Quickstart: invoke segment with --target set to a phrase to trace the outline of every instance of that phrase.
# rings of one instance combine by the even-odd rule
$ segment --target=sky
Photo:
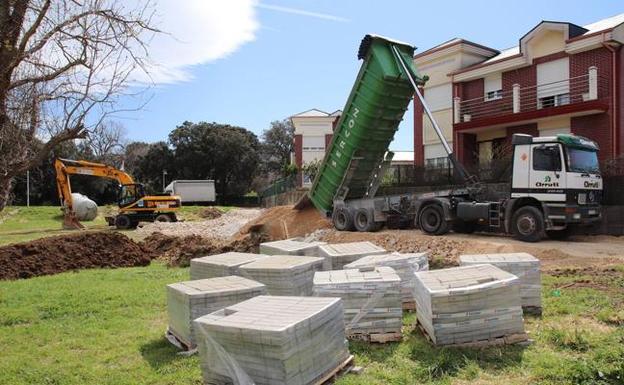
[[[624,12],[623,1],[545,1],[422,1],[322,0],[156,0],[156,26],[167,32],[151,40],[148,46],[153,64],[149,73],[154,84],[141,98],[147,102],[141,110],[119,114],[114,117],[125,126],[129,140],[153,142],[167,139],[169,132],[184,121],[198,122],[203,121],[234,125],[246,128],[259,135],[273,122],[312,108],[330,112],[343,108],[361,64],[357,59],[357,51],[362,37],[369,32],[414,44],[419,52],[455,37],[463,38],[500,50],[517,45],[519,38],[542,20],[566,21],[583,25]],[[406,114],[391,145],[391,150],[413,150],[412,113],[411,108]],[[130,109],[137,106],[137,98],[121,98],[121,108]]]

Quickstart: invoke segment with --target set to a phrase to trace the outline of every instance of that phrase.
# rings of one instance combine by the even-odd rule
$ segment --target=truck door
[[[563,154],[560,145],[556,143],[549,143],[539,144],[531,144],[530,158],[529,187],[529,195],[543,202],[565,202],[566,198],[565,192],[566,182],[566,174],[563,168]]]

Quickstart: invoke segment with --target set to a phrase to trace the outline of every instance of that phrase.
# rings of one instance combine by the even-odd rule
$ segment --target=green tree
[[[174,153],[164,141],[149,144],[147,150],[144,155],[138,157],[131,173],[134,179],[139,182],[144,184],[148,193],[153,193],[162,192],[163,176],[163,171],[167,170],[167,182],[177,178],[179,174],[175,168]]]
[[[174,153],[176,172],[179,178],[188,179],[214,179],[217,193],[222,196],[237,195],[243,195],[247,193],[258,168],[260,144],[256,135],[241,127],[212,123],[201,122],[196,124],[191,122],[185,122],[170,133],[169,140]]]
[[[290,119],[284,119],[280,121],[277,120],[270,123],[270,128],[264,131],[262,135],[262,155],[263,171],[270,173],[280,173],[284,171],[286,166],[290,163],[290,158],[294,148],[294,127]]]

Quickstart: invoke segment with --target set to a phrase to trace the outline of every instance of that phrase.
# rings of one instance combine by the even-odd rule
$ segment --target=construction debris
[[[242,277],[233,276],[189,281],[167,285],[167,304],[169,319],[169,327],[168,332],[172,334],[189,349],[196,347],[192,330],[192,321],[197,318],[251,298],[267,293],[265,285]]]
[[[414,301],[415,273],[419,271],[425,271],[429,269],[428,259],[429,257],[428,253],[400,253],[394,252],[392,253],[366,256],[344,266],[345,269],[353,269],[371,267],[387,266],[393,268],[397,274],[401,279],[401,295],[404,310],[414,310],[415,306]]]
[[[420,272],[415,273],[416,283],[415,296],[417,304],[417,319],[422,329],[434,344],[439,345],[460,344],[494,340],[504,337],[517,336],[522,338],[513,338],[514,342],[526,339],[517,277],[494,266],[486,264]]]
[[[302,237],[269,242],[260,243],[260,253],[270,255],[289,255],[318,256],[318,246],[326,244],[325,242],[305,242]]]
[[[339,270],[343,269],[345,265],[355,261],[365,256],[370,255],[382,254],[387,253],[387,251],[371,242],[366,241],[364,242],[358,242],[334,244],[328,244],[319,246],[319,255],[325,259],[324,261],[323,270]]]
[[[190,276],[192,280],[229,276],[232,275],[240,275],[239,267],[265,257],[268,255],[237,252],[228,252],[224,253],[197,258],[190,260]]]
[[[495,266],[518,277],[519,279],[521,302],[523,308],[531,312],[541,312],[541,286],[540,261],[529,253],[495,253],[493,254],[482,254],[460,255],[460,262],[462,266],[468,266],[478,264],[490,264]]]
[[[284,297],[259,296],[199,318],[195,322],[195,333],[199,352],[204,384],[270,384],[275,385],[298,384],[304,385],[315,384],[350,359],[344,332],[343,310],[341,300],[337,298]]]
[[[312,295],[314,273],[322,269],[323,259],[315,257],[279,255],[265,257],[239,267],[241,275],[266,284],[269,295],[282,296],[308,296]]]
[[[400,339],[402,322],[401,293],[401,279],[391,267],[369,267],[357,269],[339,270],[317,272],[314,277],[314,295],[321,297],[339,297],[343,299],[345,326],[347,336],[392,334]]]

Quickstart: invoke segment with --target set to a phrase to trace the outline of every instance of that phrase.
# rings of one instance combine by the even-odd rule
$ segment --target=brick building
[[[520,38],[518,46],[502,51],[462,39],[453,39],[414,56],[414,62],[420,72],[430,78],[423,89],[425,98],[448,141],[452,143],[458,158],[467,165],[489,162],[508,144],[513,133],[525,133],[537,136],[548,136],[560,133],[573,133],[593,139],[600,145],[600,159],[607,159],[624,154],[624,48],[624,13],[583,27],[568,22],[542,21]],[[433,167],[446,165],[446,155],[419,103],[414,101],[414,164]]]

